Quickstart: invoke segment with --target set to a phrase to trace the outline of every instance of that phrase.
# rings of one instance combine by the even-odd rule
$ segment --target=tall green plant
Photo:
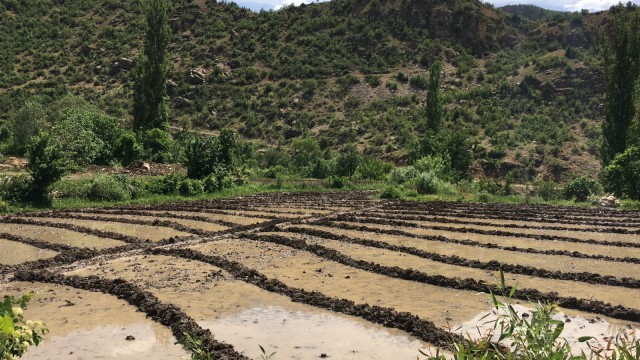
[[[53,141],[50,135],[45,132],[37,136],[29,146],[27,156],[28,160],[27,169],[32,178],[30,189],[30,195],[31,199],[35,204],[46,205],[50,204],[48,193],[50,186],[61,178],[71,167],[71,163],[57,143]]]
[[[168,23],[168,11],[171,4],[166,0],[145,0],[143,3],[147,26],[144,48],[137,61],[134,76],[134,90],[133,125],[137,132],[155,128],[164,129],[168,128],[168,121],[166,99],[167,93],[166,84],[169,72],[169,68],[167,60],[167,48],[170,41],[171,33]]]
[[[440,96],[440,86],[442,71],[442,64],[440,61],[436,61],[431,65],[429,72],[429,80],[427,90],[426,111],[427,123],[428,129],[437,133],[440,130],[443,118],[442,100]]]
[[[608,165],[616,155],[625,151],[629,140],[628,133],[635,111],[634,100],[635,86],[640,74],[640,12],[634,7],[626,8],[622,4],[611,7],[612,19],[612,28],[610,33],[602,35],[603,44],[602,49],[602,58],[607,86],[605,97],[605,120],[602,125],[603,137],[601,148],[601,158],[604,165]]]

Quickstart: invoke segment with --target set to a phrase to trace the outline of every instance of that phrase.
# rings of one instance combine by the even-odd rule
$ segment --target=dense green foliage
[[[40,321],[25,320],[23,310],[34,295],[31,293],[17,298],[12,296],[5,296],[0,303],[0,360],[13,360],[18,358],[25,354],[30,346],[34,345],[36,346],[41,342],[42,338],[48,331],[45,324]]]
[[[603,124],[603,140],[601,150],[602,161],[607,166],[617,154],[624,152],[629,142],[634,140],[628,138],[628,131],[631,125],[636,110],[634,105],[636,87],[636,83],[640,78],[640,13],[635,5],[627,7],[620,5],[612,7],[613,21],[611,33],[603,36],[602,56],[607,84],[605,120]]]
[[[133,128],[140,132],[151,129],[168,129],[168,124],[166,97],[167,93],[166,84],[169,73],[167,49],[171,38],[171,33],[168,23],[168,12],[170,4],[167,0],[144,0],[143,4],[147,27],[144,49],[138,58],[134,74]]]
[[[429,73],[429,80],[427,90],[426,111],[427,125],[427,129],[437,133],[439,132],[442,124],[443,112],[440,91],[441,76],[442,70],[442,65],[440,61],[436,61],[430,68]]]
[[[640,148],[636,146],[630,146],[623,154],[618,154],[608,166],[602,171],[602,182],[605,191],[613,193],[617,197],[625,196],[634,200],[640,200]]]

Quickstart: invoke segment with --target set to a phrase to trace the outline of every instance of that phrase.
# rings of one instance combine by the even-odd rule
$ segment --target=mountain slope
[[[447,104],[447,127],[469,133],[476,158],[475,172],[480,176],[504,176],[511,171],[522,178],[528,170],[544,178],[561,180],[563,172],[595,176],[599,166],[595,152],[601,117],[602,78],[594,64],[595,29],[607,19],[601,14],[582,15],[581,22],[559,21],[516,22],[513,16],[477,1],[389,0],[341,0],[287,8],[280,11],[253,13],[234,4],[185,0],[175,1],[169,18],[173,33],[171,49],[173,70],[169,86],[172,122],[215,130],[229,125],[262,148],[276,147],[304,136],[315,136],[323,148],[355,143],[364,153],[402,163],[407,145],[425,131],[423,107],[426,95],[421,84],[431,63],[438,58],[446,61],[442,92]],[[120,0],[7,0],[0,11],[0,26],[6,30],[0,37],[0,119],[7,120],[26,99],[36,94],[45,103],[69,93],[84,97],[109,113],[128,120],[130,111],[131,60],[135,60],[143,34],[143,21],[138,3]]]

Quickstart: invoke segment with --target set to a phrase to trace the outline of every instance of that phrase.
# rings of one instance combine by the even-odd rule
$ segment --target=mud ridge
[[[74,213],[87,214],[117,215],[144,216],[163,218],[169,218],[211,223],[231,228],[236,226],[239,224],[231,222],[209,218],[209,217],[193,215],[183,215],[166,212],[162,213],[155,213],[151,211],[139,210],[119,209],[111,211],[99,209],[77,209]]]
[[[640,211],[634,211],[596,208],[586,208],[546,205],[518,204],[461,203],[445,202],[441,202],[421,203],[399,200],[388,203],[387,208],[393,210],[406,211],[406,209],[435,211],[438,212],[448,212],[453,214],[466,213],[476,213],[480,215],[507,217],[513,217],[512,220],[524,220],[529,221],[537,219],[547,222],[561,222],[570,223],[573,221],[590,224],[594,221],[599,221],[605,218],[615,218],[618,220],[610,222],[616,224],[621,224],[637,222],[640,220]],[[513,214],[517,214],[514,218]]]
[[[497,285],[489,285],[483,282],[469,278],[464,279],[447,277],[440,275],[430,275],[416,270],[397,267],[385,266],[372,262],[354,259],[335,250],[318,245],[312,245],[303,240],[292,239],[280,236],[271,235],[241,234],[241,237],[252,240],[273,243],[312,253],[316,256],[348,266],[389,277],[418,282],[447,288],[488,293],[502,293]],[[618,319],[631,321],[640,322],[640,310],[602,302],[596,300],[578,299],[574,297],[562,297],[555,293],[547,293],[534,289],[525,289],[517,290],[514,298],[522,300],[532,300],[552,302],[569,309],[596,313]]]
[[[469,221],[453,219],[432,215],[428,216],[424,215],[409,215],[393,213],[393,212],[376,211],[366,214],[372,218],[384,218],[396,220],[411,221],[417,221],[432,222],[446,224],[451,224],[472,225],[494,227],[518,229],[550,230],[557,231],[591,232],[604,233],[627,234],[640,234],[640,229],[633,230],[613,227],[607,228],[596,228],[592,227],[588,228],[580,227],[541,226],[535,225],[526,225],[491,223],[476,221]],[[479,217],[472,217],[476,219]]]
[[[13,272],[26,271],[30,271],[40,269],[48,269],[60,266],[69,265],[79,261],[88,260],[100,256],[117,254],[139,249],[145,248],[147,244],[129,244],[127,245],[99,250],[84,248],[73,248],[65,251],[49,259],[42,259],[26,262],[20,264],[5,266],[4,268],[0,268],[0,274],[8,274]]]
[[[462,233],[471,233],[483,235],[510,237],[525,238],[539,240],[547,240],[591,244],[605,246],[614,246],[623,247],[640,248],[640,242],[636,243],[620,241],[601,241],[590,239],[580,239],[566,236],[535,234],[518,233],[498,230],[486,230],[470,228],[466,227],[462,228],[445,226],[433,226],[416,224],[407,222],[388,219],[372,218],[360,217],[348,215],[334,216],[330,219],[337,221],[371,224],[387,225],[391,226],[417,228],[424,229]]]
[[[329,297],[319,292],[290,287],[276,279],[270,279],[258,271],[247,267],[237,262],[229,260],[219,256],[206,255],[189,249],[163,249],[156,248],[148,250],[149,254],[173,256],[207,263],[221,268],[228,272],[236,278],[245,282],[259,287],[264,290],[289,297],[292,301],[301,303],[347,315],[356,316],[387,327],[394,328],[404,331],[422,340],[437,346],[446,346],[453,340],[460,340],[459,336],[448,332],[436,326],[433,322],[422,319],[407,312],[398,312],[391,308],[361,304],[357,304],[349,300]]]
[[[84,290],[103,293],[115,296],[127,302],[160,324],[171,328],[174,336],[180,341],[185,340],[185,331],[201,339],[204,348],[209,350],[216,359],[237,359],[248,360],[248,358],[234,350],[233,346],[215,340],[210,331],[199,326],[195,320],[190,317],[175,305],[162,302],[151,293],[140,288],[122,279],[109,280],[93,276],[84,277],[78,276],[66,276],[45,271],[16,272],[16,280],[22,281],[58,284]]]
[[[575,251],[559,250],[542,250],[530,248],[523,248],[512,246],[504,246],[491,243],[485,243],[468,239],[452,239],[439,235],[420,235],[400,230],[392,229],[383,229],[361,225],[356,225],[336,223],[326,220],[314,221],[313,225],[332,227],[341,229],[399,236],[423,240],[464,245],[471,246],[509,251],[535,254],[565,256],[577,258],[601,260],[616,262],[640,264],[640,258],[626,257],[613,257],[604,255],[586,254]],[[298,232],[298,228],[290,227],[285,229]],[[299,228],[307,232],[308,228]],[[321,230],[313,229],[313,231],[323,231]],[[333,236],[335,234],[327,233]]]

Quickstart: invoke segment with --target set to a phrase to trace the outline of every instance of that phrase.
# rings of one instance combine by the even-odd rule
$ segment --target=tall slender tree
[[[168,128],[168,121],[166,99],[167,93],[166,86],[169,70],[167,58],[167,48],[170,41],[171,33],[168,23],[168,12],[170,4],[167,0],[143,0],[143,6],[147,24],[144,48],[141,52],[136,65],[134,80],[134,87],[133,126],[136,131],[141,132],[151,129],[158,128],[163,130]]]
[[[610,33],[603,34],[602,58],[607,86],[605,97],[605,120],[602,126],[603,138],[601,146],[601,158],[604,165],[608,165],[616,155],[625,152],[629,142],[629,130],[636,110],[634,104],[636,82],[640,74],[640,13],[635,6],[624,6],[620,4],[609,9],[612,15],[612,25]]]
[[[429,72],[429,80],[427,90],[426,113],[428,129],[436,133],[439,132],[442,122],[443,115],[442,111],[442,101],[440,97],[440,86],[442,71],[442,64],[440,61],[436,61],[431,65]]]

